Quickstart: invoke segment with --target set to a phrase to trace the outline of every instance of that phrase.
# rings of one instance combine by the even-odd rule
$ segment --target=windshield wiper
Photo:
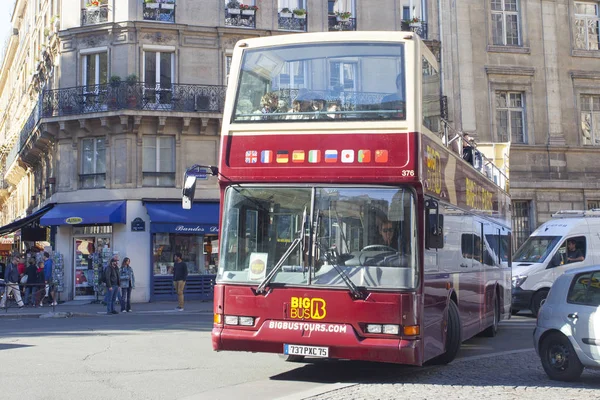
[[[367,295],[364,290],[364,288],[359,289],[352,281],[346,272],[342,269],[338,263],[339,257],[335,254],[337,251],[334,247],[326,252],[326,256],[331,265],[341,278],[349,289],[353,298],[356,299],[365,299]]]
[[[303,247],[307,222],[307,212],[305,206],[303,216],[300,233],[298,237],[294,240],[286,251],[281,257],[270,272],[263,280],[259,285],[256,290],[256,294],[262,294],[266,292],[266,288],[267,286],[277,273],[289,256],[299,245],[302,246],[302,251],[304,250]]]

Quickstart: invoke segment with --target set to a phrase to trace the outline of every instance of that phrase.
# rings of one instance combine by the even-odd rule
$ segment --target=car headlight
[[[526,281],[527,277],[528,276],[524,276],[518,275],[520,276],[513,276],[512,279],[512,285],[514,288],[518,288]]]

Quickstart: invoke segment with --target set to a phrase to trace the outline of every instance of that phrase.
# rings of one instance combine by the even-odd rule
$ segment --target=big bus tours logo
[[[295,297],[291,297],[290,308],[290,318],[295,319],[306,319],[321,320],[325,318],[326,314],[326,303],[323,299],[319,298]]]
[[[442,167],[440,155],[438,151],[427,145],[425,154],[426,168],[426,178],[429,183],[429,190],[437,194],[441,194],[442,188]]]

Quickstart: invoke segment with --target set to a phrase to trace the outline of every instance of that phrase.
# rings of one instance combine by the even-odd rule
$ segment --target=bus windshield
[[[245,50],[242,58],[238,89],[232,122],[273,121],[333,121],[337,119],[371,120],[388,119],[405,119],[406,109],[405,105],[406,91],[404,56],[404,47],[402,43],[313,43],[300,45],[287,45]]]
[[[415,288],[417,283],[416,227],[415,200],[411,189],[372,187],[265,187],[235,185],[228,188],[225,197],[220,266],[217,278],[218,283],[260,284],[276,265],[280,265],[270,284],[307,285],[333,287],[346,287],[345,277],[358,287],[401,289]]]
[[[530,236],[526,241],[519,249],[514,256],[513,261],[518,262],[528,262],[539,263],[543,262],[560,240],[561,236]]]

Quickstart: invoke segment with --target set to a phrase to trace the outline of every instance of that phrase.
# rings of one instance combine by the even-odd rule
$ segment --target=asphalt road
[[[74,398],[96,399],[117,398],[148,399],[298,399],[312,397],[322,399],[363,398],[394,398],[399,385],[451,375],[446,386],[441,386],[432,397],[448,395],[462,379],[464,370],[485,362],[486,371],[475,370],[482,387],[485,380],[496,382],[500,372],[493,368],[511,371],[516,377],[523,358],[534,367],[540,363],[533,355],[531,336],[535,322],[533,318],[520,316],[503,322],[497,338],[475,338],[464,343],[458,359],[448,367],[423,368],[344,361],[314,360],[303,363],[286,363],[278,355],[223,352],[212,352],[210,341],[212,314],[180,315],[146,315],[122,314],[117,316],[56,319],[1,319],[0,324],[0,361],[3,370],[0,374],[1,398],[69,399]],[[583,379],[592,380],[600,376],[587,374]],[[479,387],[476,379],[469,386]],[[542,374],[538,374],[541,381],[547,381]]]

